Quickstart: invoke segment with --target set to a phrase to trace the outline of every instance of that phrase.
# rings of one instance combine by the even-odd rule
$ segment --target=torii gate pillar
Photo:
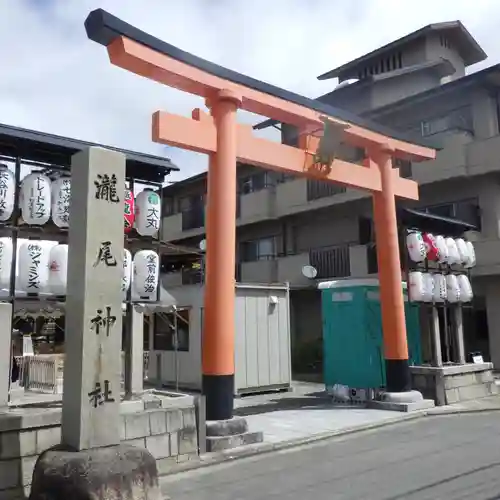
[[[236,93],[222,90],[212,100],[207,101],[217,129],[217,151],[209,156],[206,232],[206,254],[204,308],[204,319],[202,343],[202,389],[206,399],[206,420],[226,420],[232,418],[234,387],[234,343],[235,331],[234,320],[227,320],[234,316],[235,296],[235,259],[236,231],[235,222],[237,185],[236,180],[236,162],[237,158],[236,143],[236,113],[242,99]]]
[[[373,209],[375,225],[377,254],[384,347],[384,354],[386,370],[386,390],[390,393],[399,393],[411,391],[411,381],[408,357],[408,351],[401,269],[395,200],[394,186],[392,172],[392,156],[393,152],[389,149],[382,148],[370,153],[370,162],[374,162],[380,171],[382,187],[382,191],[373,194]]]

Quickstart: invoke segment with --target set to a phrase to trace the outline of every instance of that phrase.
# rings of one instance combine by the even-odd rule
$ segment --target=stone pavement
[[[320,384],[294,382],[292,392],[247,396],[235,400],[235,415],[246,416],[250,431],[262,431],[264,435],[264,443],[284,443],[292,441],[307,441],[347,431],[381,425],[410,418],[409,414],[400,413],[392,411],[368,409],[360,406],[333,404],[330,398],[324,394],[324,385]]]

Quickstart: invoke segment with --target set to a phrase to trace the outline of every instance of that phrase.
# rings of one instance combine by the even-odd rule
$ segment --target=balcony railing
[[[346,192],[346,188],[343,186],[339,186],[332,183],[318,180],[313,180],[311,179],[307,181],[307,201],[311,201],[327,197]]]
[[[205,208],[203,205],[202,207],[198,207],[182,212],[182,229],[183,231],[200,228],[204,227],[205,221]]]
[[[339,277],[346,277],[350,276],[350,265],[349,246],[347,245],[333,247],[316,249],[309,250],[309,255],[310,265],[317,269],[317,278],[321,279]]]

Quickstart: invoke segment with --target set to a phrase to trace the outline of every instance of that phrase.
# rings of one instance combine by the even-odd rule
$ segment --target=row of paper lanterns
[[[473,297],[472,287],[468,276],[461,274],[457,275],[451,274],[445,275],[437,273],[434,274],[417,271],[409,272],[410,301],[419,302],[431,302],[442,303],[446,302],[453,303],[466,303],[471,301]]]
[[[23,220],[30,225],[45,225],[51,217],[55,225],[61,228],[67,228],[69,224],[69,210],[71,190],[71,177],[61,177],[53,181],[43,173],[34,172],[24,177],[21,183],[19,203]],[[146,189],[140,192],[135,198],[129,189],[124,189],[124,229],[126,233],[134,227],[140,235],[156,237],[159,229],[161,212],[161,204],[159,195],[150,189]],[[15,189],[15,175],[6,165],[0,165],[0,222],[5,222],[10,219],[14,211]]]
[[[476,263],[476,259],[474,247],[472,243],[461,238],[444,237],[440,235],[435,236],[430,233],[422,233],[418,231],[412,231],[407,236],[406,242],[409,256],[412,261],[418,263],[422,262],[426,259],[443,264],[453,265],[457,264],[469,268],[474,267]]]
[[[68,254],[68,245],[46,240],[33,240],[19,239],[17,248],[16,271],[16,294],[21,293],[45,295],[66,295],[67,285]],[[160,264],[159,254],[151,250],[140,250],[132,256],[129,250],[124,249],[123,264],[123,273],[121,286],[124,300],[131,286],[131,296],[133,300],[156,300],[158,288]],[[12,265],[13,249],[13,243],[11,238],[3,237],[0,241],[0,289],[9,290]]]

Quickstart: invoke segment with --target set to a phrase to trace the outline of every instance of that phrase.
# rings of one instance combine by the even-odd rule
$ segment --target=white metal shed
[[[235,320],[235,395],[290,388],[291,380],[290,328],[289,313],[289,288],[287,284],[272,285],[237,284],[236,287]],[[153,340],[149,358],[148,381],[168,385],[176,385],[180,388],[201,390],[201,359],[204,286],[196,285],[186,285],[166,290],[162,288],[160,296],[161,310],[165,311],[174,305],[178,311],[183,310],[189,314],[189,350],[156,350]],[[149,332],[154,332],[158,326],[153,324]],[[161,313],[157,312],[156,321],[161,321]],[[156,311],[152,308],[150,314]]]

